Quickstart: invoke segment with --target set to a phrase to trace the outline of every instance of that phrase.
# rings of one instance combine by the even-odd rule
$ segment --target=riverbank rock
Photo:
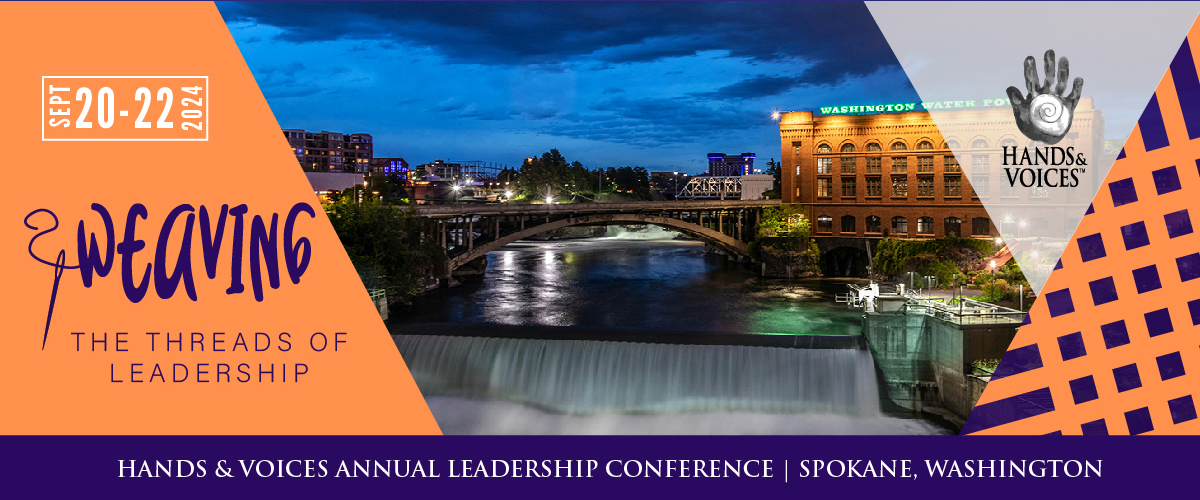
[[[819,264],[819,257],[803,247],[798,239],[788,238],[772,238],[773,241],[763,244],[758,253],[758,260],[761,265],[761,276],[771,278],[792,278],[821,277],[822,273]]]

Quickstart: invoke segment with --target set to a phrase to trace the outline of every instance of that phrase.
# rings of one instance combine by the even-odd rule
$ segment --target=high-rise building
[[[737,176],[753,174],[753,163],[756,156],[754,153],[744,153],[739,156],[735,155],[728,155],[720,153],[710,153],[708,156],[709,165],[708,174],[712,176]]]
[[[405,182],[411,181],[408,163],[402,158],[373,158],[371,162],[371,166],[370,173],[377,175],[383,175],[389,177],[395,177]]]
[[[372,137],[368,134],[348,134],[324,131],[318,132],[309,132],[299,129],[282,129],[303,169],[308,172],[335,172],[366,173],[370,171],[373,154]]]

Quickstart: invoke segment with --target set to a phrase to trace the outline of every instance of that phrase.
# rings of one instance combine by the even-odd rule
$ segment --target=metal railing
[[[956,324],[964,325],[987,324],[1020,324],[1027,313],[1018,310],[965,298],[959,298],[956,303],[948,303],[942,300],[921,296],[913,292],[909,292],[906,310],[934,317]]]

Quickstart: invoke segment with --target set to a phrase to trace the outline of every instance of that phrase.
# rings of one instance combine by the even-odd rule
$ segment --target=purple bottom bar
[[[2,436],[0,442],[0,498],[57,498],[110,491],[124,498],[158,497],[163,498],[355,498],[373,494],[399,498],[514,498],[519,497],[622,498],[771,498],[745,495],[777,495],[781,498],[862,498],[866,495],[884,495],[888,498],[1089,498],[1121,498],[1153,492],[1174,496],[1193,490],[1197,459],[1182,450],[1200,449],[1198,437],[1136,437],[736,436],[511,436],[350,436]],[[493,473],[517,461],[524,476],[532,459],[535,472],[577,475],[595,460],[591,477],[450,477],[453,459],[457,476],[463,474],[462,460],[470,460],[473,475],[482,459]],[[140,461],[149,461],[149,470],[155,470],[154,460],[190,460],[195,466],[204,459],[205,477],[118,477],[144,471]],[[993,465],[991,473],[1018,477],[931,477],[925,460],[958,461],[960,474],[967,475],[967,459]],[[360,464],[398,460],[402,473],[420,459],[423,471],[440,477],[363,477],[352,465],[356,459]],[[259,465],[259,473],[272,477],[244,477],[239,460],[270,460],[271,466]],[[729,477],[678,477],[683,467],[667,460],[688,460],[687,475],[696,475],[696,460],[703,460],[703,471]],[[605,471],[645,475],[653,463],[664,476],[670,468],[674,477],[610,477]],[[278,477],[279,459],[296,475],[320,474],[319,461],[325,460],[326,477]],[[910,477],[872,477],[869,471],[903,473],[902,460],[910,460]],[[343,459],[358,477],[334,477]],[[224,459],[234,477],[217,477],[216,467]],[[850,460],[860,460],[852,469],[869,477],[846,477]],[[818,460],[826,461],[820,477],[811,477]],[[1010,468],[1025,459],[1025,478]],[[770,460],[770,477],[764,477],[766,460]],[[1087,464],[1101,470],[1098,478]],[[1032,473],[1044,469],[1043,478]]]

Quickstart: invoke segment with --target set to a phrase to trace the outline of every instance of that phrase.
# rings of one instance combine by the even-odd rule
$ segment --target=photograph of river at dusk
[[[956,434],[988,381],[1034,295],[988,214],[971,179],[950,149],[968,138],[941,137],[866,6],[859,2],[470,2],[290,3],[222,2],[217,5],[280,124],[284,136],[444,434]],[[998,141],[978,139],[977,165],[999,164]]]
[[[923,434],[951,432],[928,421],[888,416],[882,409],[874,364],[868,351],[853,349],[763,347],[748,339],[738,346],[738,337],[807,335],[860,337],[860,313],[832,300],[845,289],[846,279],[771,280],[761,278],[752,270],[704,253],[704,243],[672,239],[676,234],[652,228],[632,233],[613,227],[618,236],[556,241],[521,241],[491,253],[484,280],[420,297],[409,307],[392,310],[391,330],[417,382],[445,433],[700,434]],[[710,334],[724,334],[723,345],[644,343],[627,340],[673,331],[676,341],[695,342]],[[522,330],[500,325],[539,327],[554,339],[520,339]],[[419,334],[415,332],[450,332],[454,335]]]

